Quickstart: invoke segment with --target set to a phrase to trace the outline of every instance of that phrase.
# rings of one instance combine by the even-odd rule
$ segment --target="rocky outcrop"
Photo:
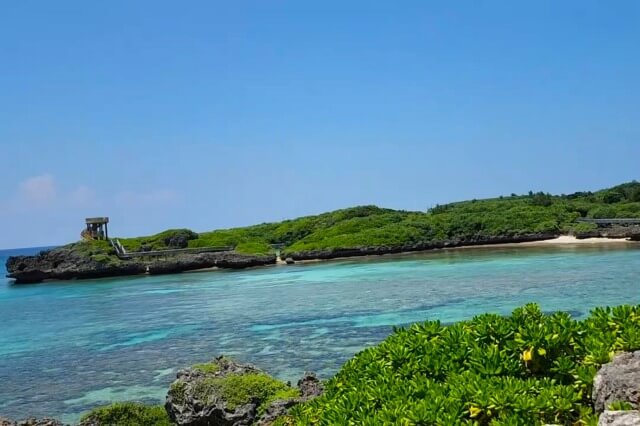
[[[149,260],[141,261],[145,264],[146,270],[149,274],[168,274],[215,267],[229,269],[240,269],[257,266],[261,266],[275,263],[276,259],[274,255],[245,255],[230,251],[225,252],[195,253],[182,253],[166,257],[158,258],[149,257]]]
[[[196,240],[199,236],[198,234],[190,230],[186,229],[181,229],[171,233],[171,235],[167,236],[164,240],[165,245],[170,248],[178,249],[183,248],[187,248],[190,240]]]
[[[321,250],[314,250],[298,252],[287,252],[285,255],[295,261],[301,260],[332,259],[346,257],[392,254],[405,252],[424,251],[436,249],[451,248],[467,246],[474,246],[539,241],[556,238],[560,234],[546,233],[531,234],[507,236],[497,236],[493,237],[481,236],[470,238],[457,238],[446,240],[412,244],[407,244],[399,246],[380,246],[349,248],[346,249],[340,248]]]
[[[604,411],[601,415],[598,420],[598,426],[640,426],[640,411]]]
[[[324,390],[322,383],[313,372],[305,372],[302,378],[298,381],[297,386],[301,395],[297,398],[273,401],[256,422],[255,426],[269,426],[278,418],[287,414],[290,408],[298,404],[320,396]]]
[[[24,420],[18,421],[14,421],[4,418],[0,417],[0,426],[63,426],[63,423],[55,419],[47,418],[38,419],[36,418],[28,418]]]
[[[223,357],[221,357],[203,367],[187,368],[178,372],[176,381],[171,384],[165,403],[165,407],[171,419],[179,425],[251,425],[257,416],[257,401],[250,401],[230,409],[227,404],[223,395],[213,387],[207,387],[207,381],[211,379],[218,379],[227,377],[231,375],[243,375],[260,372],[258,368],[249,364],[242,364]]]
[[[234,426],[257,425],[268,426],[277,418],[286,414],[292,406],[317,396],[322,392],[322,385],[313,373],[308,373],[299,381],[297,390],[268,376],[255,366],[237,362],[225,357],[219,357],[210,363],[195,366],[179,371],[176,380],[171,384],[166,400],[165,407],[172,421],[179,425],[203,426],[208,425]],[[281,393],[284,397],[278,397]]]
[[[27,283],[40,282],[47,279],[59,279],[64,280],[73,279],[96,278],[124,275],[133,275],[145,272],[144,266],[136,262],[128,262],[112,261],[100,261],[92,256],[77,249],[76,244],[41,252],[34,256],[17,256],[9,257],[6,264],[9,278],[15,279],[17,283]]]
[[[322,383],[313,372],[305,372],[302,378],[298,381],[297,385],[300,392],[300,398],[305,401],[320,396],[324,391],[324,387]]]
[[[578,232],[574,235],[577,239],[596,238],[606,238],[623,239],[627,238],[633,241],[640,241],[640,226],[635,225],[631,226],[616,226],[602,227],[590,231]]]
[[[8,259],[6,265],[9,278],[13,278],[16,283],[28,283],[41,282],[48,279],[70,280],[133,275],[146,273],[157,274],[175,273],[213,267],[236,269],[271,264],[275,264],[275,255],[247,255],[234,252],[184,253],[161,257],[153,256],[138,257],[129,259],[120,259],[115,256],[109,256],[102,254],[96,255],[82,251],[79,245],[75,244],[41,252],[34,256],[15,256]]]
[[[615,357],[612,362],[604,365],[596,375],[594,379],[592,398],[594,403],[594,407],[597,413],[601,413],[609,407],[609,405],[615,402],[625,402],[629,404],[636,410],[640,409],[640,351],[635,351],[621,354]]]

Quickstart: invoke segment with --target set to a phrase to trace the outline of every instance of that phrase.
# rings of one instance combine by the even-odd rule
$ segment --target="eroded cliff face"
[[[555,238],[560,234],[542,233],[531,234],[511,236],[485,237],[480,236],[472,239],[467,238],[453,239],[414,244],[408,244],[400,246],[379,246],[352,248],[333,248],[322,250],[316,250],[297,252],[287,252],[286,256],[294,261],[301,260],[330,259],[355,256],[379,255],[417,251],[424,251],[436,249],[498,244],[515,243],[547,240]]]
[[[604,238],[628,238],[633,241],[640,241],[640,226],[634,225],[632,226],[613,226],[600,228],[590,231],[577,233],[575,237],[581,239],[588,238],[595,238],[599,237]]]
[[[133,275],[146,273],[153,274],[164,274],[181,272],[214,267],[234,269],[273,264],[277,261],[275,255],[247,255],[234,252],[196,253],[182,253],[169,256],[157,257],[141,257],[130,259],[120,259],[114,256],[95,256],[79,251],[73,246],[66,246],[39,253],[34,256],[15,256],[8,259],[6,265],[8,272],[7,276],[14,279],[16,283],[35,283],[50,279],[69,280]]]

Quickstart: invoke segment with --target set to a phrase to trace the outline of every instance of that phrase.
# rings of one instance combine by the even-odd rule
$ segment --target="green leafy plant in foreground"
[[[632,404],[628,402],[624,401],[616,401],[608,405],[608,410],[615,411],[624,411],[633,410],[634,408]]]
[[[325,425],[344,424],[373,425],[388,424],[411,425],[528,425],[539,424],[588,425],[597,423],[590,399],[593,379],[600,365],[610,361],[616,352],[640,349],[640,306],[621,306],[614,308],[596,308],[586,320],[576,321],[566,313],[543,314],[537,305],[530,304],[517,309],[508,318],[487,313],[470,320],[446,326],[437,321],[430,321],[398,330],[378,346],[362,351],[344,365],[340,372],[328,382],[324,396],[294,408],[290,416],[280,419],[279,424],[314,424]]]

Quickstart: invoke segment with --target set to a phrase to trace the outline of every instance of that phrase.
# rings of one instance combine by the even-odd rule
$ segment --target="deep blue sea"
[[[538,302],[545,311],[564,310],[581,317],[596,305],[640,304],[640,247],[627,245],[614,248],[563,246],[527,248],[483,248],[288,266],[269,267],[240,271],[221,271],[26,285],[15,285],[0,277],[0,416],[20,418],[30,415],[57,417],[73,423],[84,410],[117,400],[161,402],[177,369],[224,353],[255,364],[282,379],[294,380],[306,370],[317,371],[327,379],[353,354],[384,339],[394,326],[430,319],[452,322],[488,311],[506,314],[526,302]],[[12,251],[0,251],[1,265]],[[39,251],[26,248],[24,254]]]

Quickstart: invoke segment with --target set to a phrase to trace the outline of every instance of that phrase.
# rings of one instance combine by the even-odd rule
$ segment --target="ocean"
[[[177,369],[224,354],[255,364],[279,378],[294,381],[307,370],[317,371],[322,378],[330,377],[355,353],[382,340],[397,326],[429,319],[453,322],[486,312],[506,314],[523,303],[538,302],[545,311],[563,310],[581,318],[597,305],[640,304],[640,249],[635,245],[611,247],[571,246],[466,249],[287,266],[277,266],[238,271],[220,271],[19,285],[0,279],[0,416],[20,419],[29,415],[54,417],[74,423],[83,411],[118,400],[136,400],[152,403],[162,402]],[[22,249],[18,251],[0,251],[2,266],[9,255],[37,253],[40,249]]]

